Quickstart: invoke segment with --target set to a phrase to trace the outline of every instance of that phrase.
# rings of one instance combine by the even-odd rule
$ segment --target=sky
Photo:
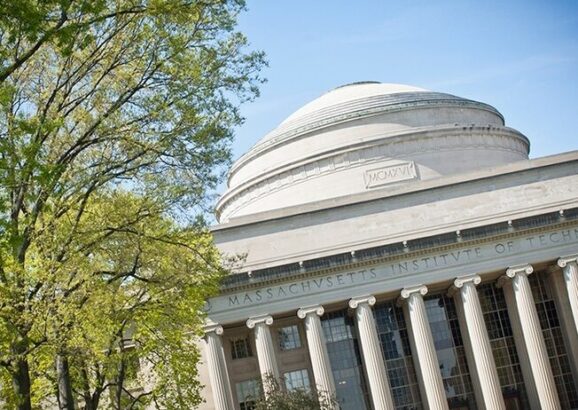
[[[247,0],[248,10],[239,17],[239,30],[247,35],[252,49],[265,51],[270,65],[262,71],[268,82],[262,86],[260,99],[241,108],[246,121],[237,131],[233,154],[237,158],[297,109],[335,87],[357,81],[375,81],[413,85],[435,91],[444,92],[490,104],[503,113],[507,125],[523,133],[531,140],[530,158],[534,158],[578,149],[578,1],[487,1],[424,1],[402,0],[395,1],[349,0]]]

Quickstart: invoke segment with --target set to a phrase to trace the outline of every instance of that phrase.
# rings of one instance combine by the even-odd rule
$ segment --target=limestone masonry
[[[296,111],[232,165],[227,189],[216,206],[219,224],[213,228],[214,239],[225,256],[241,257],[217,296],[207,301],[207,323],[200,374],[205,388],[205,409],[250,410],[255,396],[270,393],[261,384],[263,375],[272,375],[287,389],[305,389],[335,396],[341,409],[578,409],[578,151],[529,160],[530,141],[519,132],[506,126],[503,116],[492,106],[452,95],[404,85],[363,82],[337,87]]]

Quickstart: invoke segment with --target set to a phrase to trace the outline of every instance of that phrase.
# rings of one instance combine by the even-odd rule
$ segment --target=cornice
[[[350,270],[360,269],[378,265],[392,263],[399,259],[416,258],[433,253],[449,252],[465,246],[472,246],[504,241],[532,234],[536,234],[545,233],[552,230],[578,226],[576,220],[572,220],[526,229],[515,229],[506,233],[494,235],[477,239],[459,240],[454,243],[414,250],[409,247],[405,248],[407,251],[381,257],[364,260],[358,260],[355,257],[351,262],[327,268],[311,269],[303,270],[298,273],[291,274],[255,282],[242,284],[221,290],[221,295],[232,294],[239,291],[244,290],[254,289],[269,285],[280,284],[286,282],[315,278],[334,273]],[[442,234],[435,236],[444,236]]]

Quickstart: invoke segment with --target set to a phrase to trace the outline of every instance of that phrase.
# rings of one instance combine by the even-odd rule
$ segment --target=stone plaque
[[[397,182],[407,180],[417,179],[417,175],[414,161],[367,170],[365,172],[364,177],[366,188],[372,188]]]

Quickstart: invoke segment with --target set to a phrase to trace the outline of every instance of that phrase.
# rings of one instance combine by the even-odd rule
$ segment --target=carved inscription
[[[364,177],[366,188],[372,188],[396,182],[418,178],[414,162],[405,163],[368,170],[365,172]]]
[[[489,260],[509,255],[528,252],[568,243],[578,243],[578,228],[553,231],[542,234],[526,236],[504,241],[485,244],[479,246],[465,247],[445,252],[436,253],[413,258],[402,258],[392,262],[374,267],[310,278],[295,282],[271,286],[212,298],[208,308],[210,312],[221,312],[248,306],[264,304],[279,300],[288,299],[324,291],[379,281],[383,279],[426,272],[436,269],[468,264],[479,261]]]

